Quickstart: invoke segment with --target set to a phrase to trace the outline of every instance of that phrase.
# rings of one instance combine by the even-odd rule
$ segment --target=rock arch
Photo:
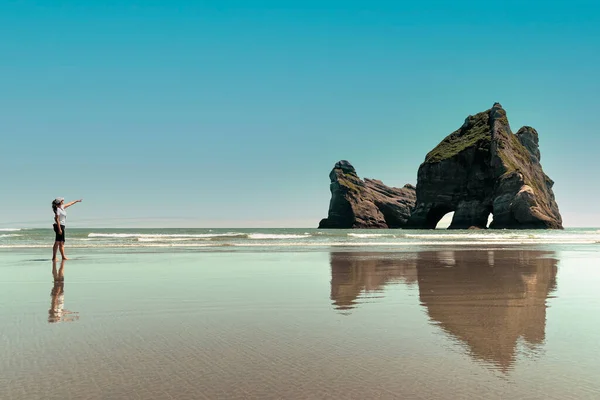
[[[331,198],[328,217],[320,221],[319,228],[397,228],[434,229],[446,212],[455,211],[449,229],[491,228],[504,229],[562,229],[562,220],[552,189],[554,182],[543,172],[537,131],[530,127],[522,127],[516,134],[512,133],[505,111],[498,102],[490,109],[468,117],[460,128],[448,136],[426,155],[425,160],[419,167],[416,188],[409,184],[401,188],[388,187],[380,181],[372,179],[360,179],[352,165],[344,160],[337,162],[330,174]],[[489,215],[493,213],[493,221],[488,225]]]
[[[544,173],[541,166],[537,132],[531,127],[521,128],[516,134],[512,133],[504,109],[496,102],[491,109],[468,117],[460,128],[448,136],[426,156],[418,171],[418,182],[416,188],[417,201],[406,227],[432,230],[447,210],[456,211],[449,229],[487,228],[489,214],[495,215],[490,228],[534,229],[545,228],[562,228],[562,221],[552,190],[553,182]]]

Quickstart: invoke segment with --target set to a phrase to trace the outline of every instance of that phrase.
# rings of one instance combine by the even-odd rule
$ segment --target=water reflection
[[[403,258],[397,254],[390,255],[383,253],[358,253],[334,252],[330,254],[331,275],[331,299],[335,308],[339,310],[350,310],[355,307],[360,296],[381,292],[386,283],[394,283],[403,282],[409,284],[417,283],[416,261],[414,255],[410,254]]]
[[[556,286],[557,261],[550,252],[501,250],[503,251],[452,251],[453,266],[449,268],[447,259],[434,252],[421,254],[417,265],[420,298],[431,319],[449,334],[465,343],[474,358],[491,363],[503,371],[508,370],[514,362],[520,341],[534,351],[543,344],[545,337],[546,299]]]
[[[51,293],[51,303],[49,311],[48,321],[49,323],[68,322],[74,321],[79,319],[79,316],[77,312],[72,312],[64,309],[64,272],[65,260],[61,260],[60,268],[57,270],[57,261],[52,261],[53,286]]]
[[[513,364],[521,344],[530,353],[535,353],[545,341],[546,300],[556,286],[557,261],[552,252],[529,250],[462,250],[458,251],[435,251],[414,253],[414,259],[402,254],[395,258],[390,254],[368,255],[357,253],[331,253],[331,297],[336,308],[353,309],[365,290],[380,291],[387,284],[393,282],[418,282],[420,300],[434,325],[462,343],[473,358],[491,364],[503,372],[509,370]]]

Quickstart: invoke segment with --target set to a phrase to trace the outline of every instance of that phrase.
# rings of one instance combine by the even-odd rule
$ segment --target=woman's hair
[[[56,215],[57,211],[57,206],[53,200],[52,204],[52,208],[55,215]]]

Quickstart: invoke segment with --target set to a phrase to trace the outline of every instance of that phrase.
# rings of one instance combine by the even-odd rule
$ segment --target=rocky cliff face
[[[532,229],[562,228],[562,221],[552,190],[553,182],[542,170],[537,131],[530,127],[523,127],[516,134],[512,133],[505,111],[498,102],[491,109],[468,117],[460,128],[448,136],[426,156],[418,171],[417,202],[406,227],[432,229],[447,212],[455,211],[450,229],[485,228],[489,215],[493,213],[493,221],[489,228]]]
[[[406,225],[416,201],[416,194],[414,186],[408,184],[402,188],[396,188],[388,187],[378,180],[369,179],[361,180],[356,173],[355,168],[347,161],[343,160],[336,163],[329,176],[331,181],[330,188],[332,197],[330,203],[328,217],[320,221],[319,228],[336,228],[340,229],[361,228],[400,228]]]

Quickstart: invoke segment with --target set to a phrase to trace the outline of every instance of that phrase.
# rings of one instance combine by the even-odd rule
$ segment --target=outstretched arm
[[[63,208],[67,208],[77,203],[82,201],[82,199],[78,199],[80,200],[73,201],[64,205],[63,204]]]

